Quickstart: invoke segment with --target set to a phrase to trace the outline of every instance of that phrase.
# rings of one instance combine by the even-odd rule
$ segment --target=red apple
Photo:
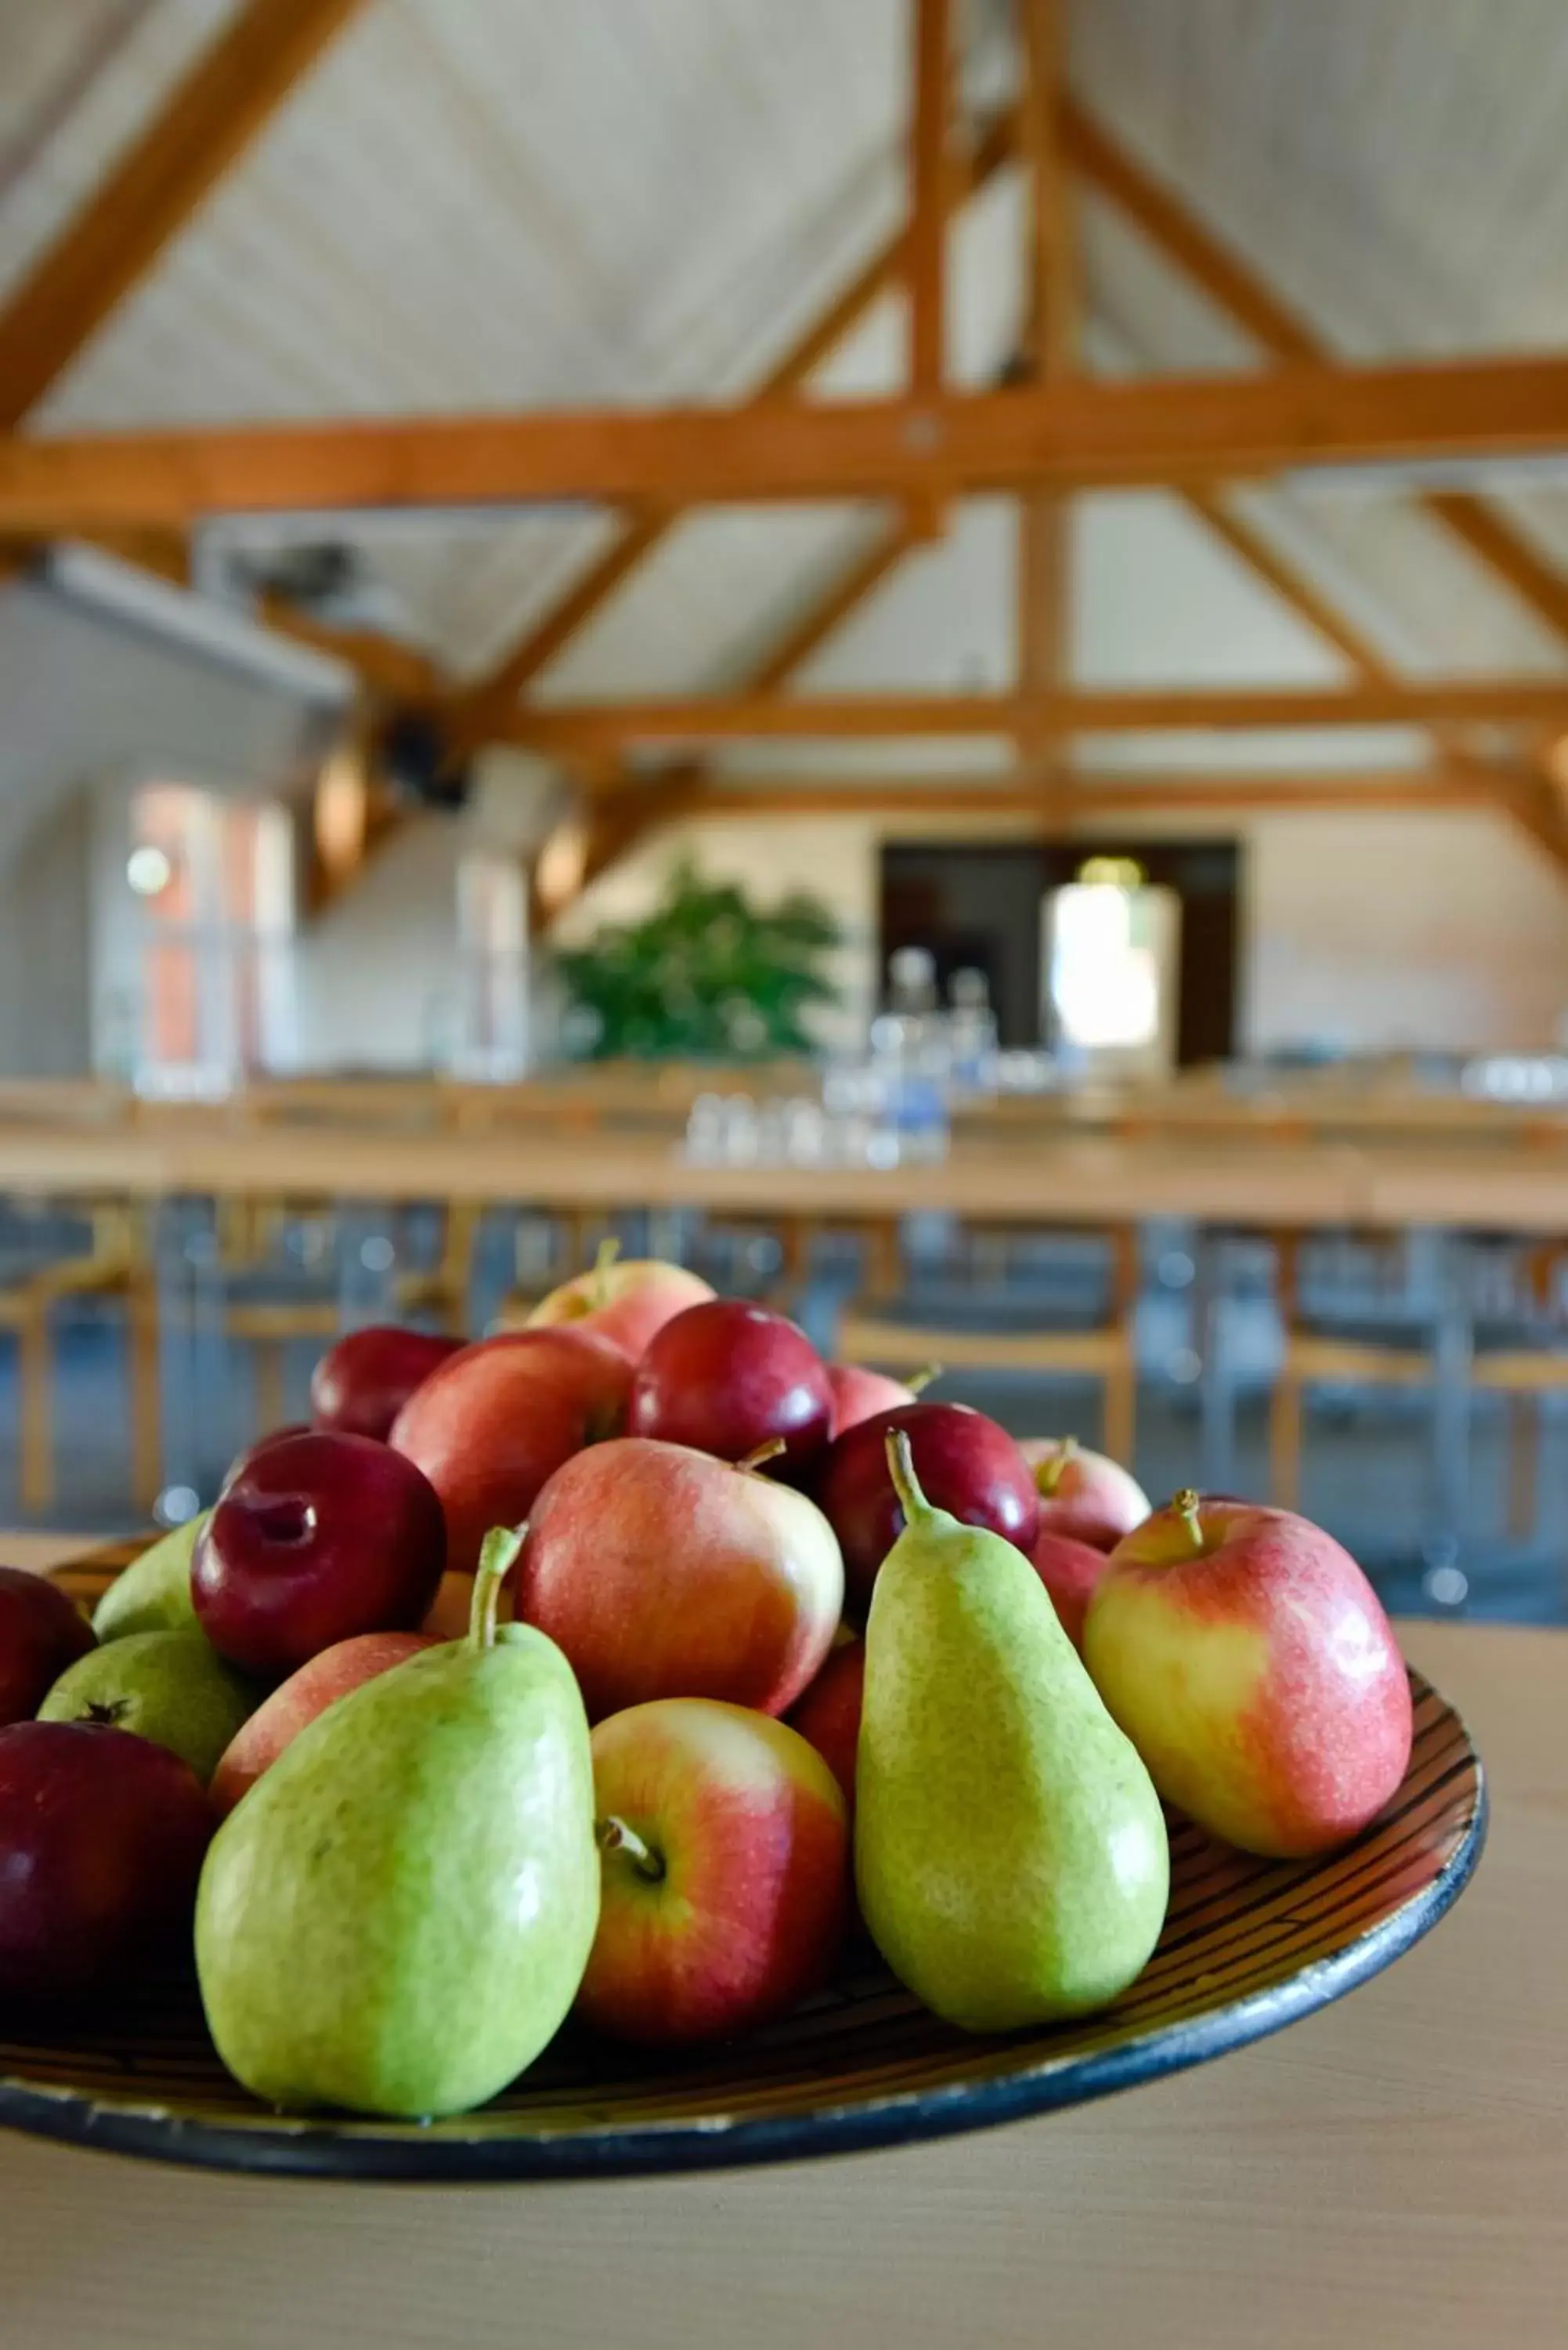
[[[836,1438],[849,1428],[876,1414],[915,1401],[938,1374],[935,1367],[921,1372],[907,1384],[878,1371],[852,1364],[829,1364],[826,1370],[835,1403],[831,1435]]]
[[[857,1637],[834,1647],[817,1674],[789,1711],[788,1721],[824,1758],[838,1784],[848,1810],[853,1814],[858,1737],[864,1693],[866,1653],[864,1640]]]
[[[1061,1534],[1106,1552],[1149,1516],[1152,1505],[1146,1492],[1129,1472],[1106,1455],[1081,1449],[1073,1436],[1062,1439],[1023,1439],[1019,1449],[1033,1471],[1040,1498],[1040,1523]]]
[[[340,1642],[317,1655],[272,1692],[235,1735],[220,1762],[209,1791],[219,1811],[225,1815],[299,1732],[340,1697],[438,1642],[421,1632],[396,1631],[366,1633]]]
[[[827,1981],[841,1943],[848,1909],[848,1846],[844,1803],[828,1768],[805,1740],[784,1724],[741,1707],[702,1700],[667,1700],[617,1713],[593,1731],[595,1785],[603,1859],[600,1922],[576,2005],[586,2022],[619,2037],[649,2044],[682,2044],[726,2037],[781,2016]]]
[[[814,1503],[789,1487],[684,1447],[629,1437],[595,1447],[565,1464],[538,1494],[516,1572],[516,1614],[554,1638],[576,1671],[591,1721],[652,1698],[711,1696],[780,1714],[811,1679],[830,1646],[841,1612],[844,1570],[831,1529]]]
[[[96,1645],[91,1626],[64,1592],[44,1576],[15,1568],[0,1566],[0,1727],[33,1719],[53,1684],[68,1667]]]
[[[863,1615],[878,1569],[905,1522],[888,1470],[886,1439],[890,1429],[907,1432],[920,1485],[933,1504],[967,1523],[1000,1534],[1028,1553],[1037,1528],[1038,1499],[1030,1471],[1013,1440],[997,1423],[962,1405],[918,1402],[862,1420],[834,1441],[814,1476],[812,1488],[837,1534],[843,1553],[848,1594],[856,1610]]]
[[[462,1348],[463,1339],[396,1326],[368,1326],[343,1336],[317,1361],[309,1391],[314,1426],[385,1441],[402,1406],[435,1368]]]
[[[392,1428],[390,1443],[424,1471],[441,1498],[447,1523],[449,1568],[472,1574],[483,1537],[493,1527],[522,1524],[547,1478],[571,1456],[619,1428],[632,1371],[622,1355],[601,1338],[574,1330],[556,1328],[503,1333],[468,1347],[443,1364],[410,1399]]]
[[[1357,1563],[1327,1534],[1293,1513],[1183,1493],[1121,1542],[1109,1559],[1087,1608],[1085,1659],[1106,1705],[1137,1748],[1161,1795],[1215,1835],[1265,1856],[1293,1857],[1323,1852],[1352,1836],[1381,1810],[1403,1779],[1412,1742],[1412,1707],[1407,1671],[1382,1607]]]
[[[1090,1597],[1107,1564],[1107,1553],[1062,1533],[1047,1521],[1040,1527],[1030,1556],[1054,1606],[1057,1617],[1075,1648],[1082,1652],[1084,1620]]]
[[[596,1266],[559,1285],[535,1305],[526,1319],[530,1327],[565,1326],[591,1333],[615,1347],[631,1365],[638,1362],[659,1330],[691,1305],[713,1299],[711,1284],[681,1266],[657,1259],[617,1262],[614,1242],[602,1245]]]
[[[192,1567],[192,1596],[199,1623],[219,1652],[251,1673],[275,1677],[289,1674],[324,1649],[362,1632],[416,1629],[434,1599],[445,1565],[445,1531],[440,1501],[424,1474],[403,1455],[364,1437],[319,1431],[279,1442],[258,1451],[222,1495],[198,1541]]]
[[[201,1866],[216,1820],[207,1794],[189,1765],[154,1742],[107,1725],[32,1721],[0,1729],[0,1997],[9,2001],[67,1998],[105,1984],[117,1987],[137,1964],[189,1935]]]
[[[658,1333],[634,1372],[627,1425],[631,1435],[685,1445],[735,1463],[777,1439],[784,1441],[783,1469],[796,1468],[828,1441],[833,1415],[833,1395],[826,1367],[803,1332],[785,1317],[746,1301],[714,1299],[681,1312]]]

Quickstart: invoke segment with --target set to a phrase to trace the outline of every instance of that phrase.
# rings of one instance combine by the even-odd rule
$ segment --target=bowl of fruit
[[[134,2155],[254,2171],[430,2179],[597,2176],[812,2156],[990,2125],[1101,2095],[1224,2054],[1345,1994],[1434,1926],[1468,1881],[1485,1837],[1484,1777],[1461,1721],[1406,1664],[1363,1571],[1330,1535],[1293,1513],[1186,1491],[1155,1509],[1126,1470],[1063,1439],[1017,1442],[990,1418],[820,1356],[787,1318],[650,1263],[601,1266],[545,1299],[530,1326],[462,1346],[370,1329],[338,1342],[316,1372],[312,1425],[263,1439],[199,1520],[42,1578],[0,1568],[0,2123]]]

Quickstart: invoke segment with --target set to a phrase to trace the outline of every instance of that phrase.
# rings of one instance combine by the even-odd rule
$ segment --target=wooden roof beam
[[[1068,99],[1063,108],[1062,133],[1064,150],[1085,180],[1137,226],[1158,251],[1272,358],[1286,364],[1318,365],[1333,358],[1325,339],[1199,220],[1183,202],[1129,156],[1083,109]],[[1568,641],[1568,579],[1482,497],[1463,492],[1431,492],[1418,497],[1419,507],[1455,537],[1556,633]]]
[[[483,740],[492,724],[668,537],[684,509],[654,504],[625,523],[619,536],[487,675],[456,704],[458,730],[466,740]],[[842,340],[861,324],[877,301],[903,280],[909,265],[909,232],[906,226],[884,244],[769,371],[753,396],[757,400],[784,400],[794,396]],[[1013,127],[1005,115],[987,128],[970,158],[952,161],[941,192],[950,217],[1002,170],[1013,151]]]
[[[1207,810],[1237,815],[1290,811],[1402,810],[1512,804],[1519,780],[1511,773],[1444,765],[1414,771],[1216,776],[1200,771],[1120,775],[1083,769],[1076,771],[1071,813],[1102,816]],[[909,817],[1037,816],[1053,806],[1055,795],[1035,773],[1022,770],[1012,776],[980,775],[919,783],[862,781],[844,785],[794,778],[754,779],[743,785],[694,784],[662,813],[742,820],[866,815]]]
[[[362,5],[362,0],[252,0],[200,59],[160,115],[140,135],[0,312],[0,428],[14,428],[34,408],[252,141],[332,38]]]
[[[874,692],[783,696],[681,697],[617,703],[578,703],[519,710],[506,738],[547,753],[577,754],[617,752],[636,743],[674,743],[689,745],[744,739],[867,739],[988,737],[1032,733],[1050,737],[1158,732],[1241,732],[1289,728],[1496,724],[1531,726],[1568,723],[1568,679],[1411,679],[1324,687],[1212,689],[1065,689],[1033,695]]]
[[[1045,384],[1069,378],[1076,370],[1082,318],[1082,283],[1074,193],[1060,138],[1062,99],[1065,85],[1066,32],[1064,0],[1018,0],[1023,86],[1019,113],[1019,144],[1027,176],[1024,308],[1025,358],[1033,381]],[[1052,691],[1065,683],[1071,672],[1073,597],[1070,504],[1059,494],[1044,490],[1020,498],[1017,515],[1015,609],[1015,671],[1019,688],[1025,695]],[[1050,770],[1050,739],[1025,735],[1019,747]],[[1072,785],[1064,770],[1056,769],[1054,785],[1064,800]]]
[[[1261,377],[1165,378],[1091,383],[1083,380],[921,400],[765,401],[737,408],[539,411],[510,416],[299,424],[0,440],[0,536],[134,526],[181,528],[209,513],[517,503],[569,498],[621,502],[659,495],[684,503],[843,500],[1140,485],[1178,486],[1273,474],[1294,468],[1547,452],[1568,447],[1568,359],[1531,357],[1374,367],[1289,369]]]

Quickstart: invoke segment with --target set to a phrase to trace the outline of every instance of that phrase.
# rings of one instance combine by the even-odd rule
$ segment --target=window
[[[480,852],[462,858],[458,868],[459,1028],[455,1062],[460,1074],[498,1083],[522,1075],[527,1065],[527,903],[524,869],[518,858]]]
[[[295,1048],[293,836],[288,812],[275,804],[234,801],[183,785],[155,784],[135,795],[125,880],[138,901],[140,928],[135,1078],[144,1091],[199,1095],[223,1091],[251,1073],[289,1065]]]

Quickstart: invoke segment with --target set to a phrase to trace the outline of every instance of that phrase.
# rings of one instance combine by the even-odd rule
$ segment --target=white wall
[[[1353,1049],[1543,1047],[1568,1037],[1568,883],[1502,815],[1446,809],[1422,816],[1388,813],[1345,817],[1281,814],[1252,829],[1247,912],[1246,1002],[1249,1041],[1258,1050],[1316,1038]]]
[[[89,899],[90,811],[87,795],[75,792],[35,824],[0,878],[0,1074],[27,1076],[78,1076],[89,1066],[91,1045],[89,966],[90,905]]]
[[[1430,815],[1281,812],[1239,825],[1214,817],[1116,823],[1116,834],[1236,837],[1242,845],[1241,1047],[1256,1052],[1315,1041],[1361,1054],[1412,1048],[1533,1048],[1552,1045],[1568,1013],[1568,884],[1501,814],[1436,808]],[[766,899],[796,885],[818,891],[844,924],[846,942],[839,971],[852,1010],[826,1031],[831,1038],[852,1036],[875,991],[878,847],[883,838],[1026,837],[1025,822],[975,825],[949,803],[928,817],[732,820],[683,825],[654,837],[584,897],[562,928],[563,940],[581,940],[603,919],[628,920],[652,905],[677,855],[693,854],[706,873],[742,880]]]
[[[1534,1046],[1552,1043],[1568,1007],[1568,884],[1501,815],[1437,808],[1430,814],[1268,813],[1240,823],[1211,816],[1117,819],[1116,833],[1234,836],[1243,844],[1242,1046],[1259,1051],[1317,1039],[1363,1053],[1412,1046]],[[1074,506],[1074,676],[1091,684],[1328,682],[1344,672],[1343,661],[1174,498],[1144,491],[1083,497]],[[947,536],[904,565],[815,656],[801,678],[801,691],[997,687],[1012,673],[1014,517],[1007,502],[980,499],[954,511]],[[706,870],[744,879],[765,896],[798,884],[818,889],[846,926],[845,979],[857,1019],[874,992],[878,849],[882,839],[1028,836],[1028,823],[971,822],[934,787],[929,816],[686,825],[655,837],[584,898],[562,932],[578,940],[601,918],[623,919],[650,905],[675,855],[694,854]],[[1376,766],[1423,760],[1424,739],[1407,729],[1319,736],[1128,738],[1083,744],[1083,762],[1117,769]],[[734,774],[868,775],[896,759],[906,776],[1012,764],[1010,744],[929,742],[909,744],[774,743],[738,747],[721,761]]]
[[[456,873],[465,835],[461,821],[452,816],[431,815],[412,820],[378,850],[350,892],[303,929],[296,950],[296,1005],[301,1067],[404,1070],[430,1061],[452,1029],[457,952]]]

